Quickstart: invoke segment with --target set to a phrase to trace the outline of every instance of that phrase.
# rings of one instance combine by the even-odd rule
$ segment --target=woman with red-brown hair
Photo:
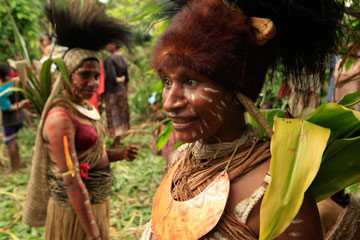
[[[163,102],[164,107],[172,121],[177,140],[188,143],[179,148],[173,159],[171,167],[157,190],[152,211],[152,221],[147,227],[141,239],[258,239],[260,230],[260,204],[271,178],[269,173],[270,159],[270,142],[259,137],[257,131],[245,122],[244,111],[254,112],[254,103],[263,85],[268,69],[281,65],[286,75],[304,82],[313,75],[323,73],[325,63],[337,42],[337,31],[341,17],[341,10],[334,0],[311,1],[301,0],[288,1],[282,0],[190,0],[188,1],[167,1],[164,14],[171,17],[170,24],[160,38],[155,47],[152,64],[164,83]],[[307,190],[302,204],[295,218],[277,239],[323,239],[322,232],[317,206],[311,193]],[[271,130],[264,123],[265,132],[271,135]]]

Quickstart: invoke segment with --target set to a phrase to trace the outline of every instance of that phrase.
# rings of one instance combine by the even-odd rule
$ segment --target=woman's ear
[[[255,36],[256,44],[260,46],[262,46],[266,44],[268,40],[270,40],[275,36],[276,32],[276,28],[274,24],[271,19],[266,18],[250,17],[250,24],[253,28],[255,31]]]

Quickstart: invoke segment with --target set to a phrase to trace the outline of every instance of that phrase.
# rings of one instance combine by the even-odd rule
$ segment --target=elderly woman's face
[[[159,74],[164,84],[163,101],[164,108],[173,122],[173,128],[178,140],[182,142],[192,142],[201,139],[206,142],[210,142],[215,139],[222,140],[231,128],[230,124],[234,109],[233,99],[233,95],[231,91],[226,89],[207,77],[193,71],[180,67],[168,69]]]
[[[71,85],[73,96],[79,99],[83,99],[87,100],[92,98],[92,97],[96,91],[99,85],[100,67],[99,62],[95,60],[87,60],[83,62],[83,63],[71,76]]]

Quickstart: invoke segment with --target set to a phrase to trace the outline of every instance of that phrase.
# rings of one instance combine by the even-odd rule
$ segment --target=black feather
[[[248,17],[259,17],[270,18],[274,23],[277,30],[275,38],[268,43],[271,53],[275,61],[274,68],[281,64],[287,73],[294,74],[303,74],[305,72],[311,73],[320,72],[325,68],[328,57],[335,51],[341,31],[340,23],[342,18],[343,11],[343,6],[336,0],[237,0],[223,0],[232,6],[241,8]],[[155,0],[162,8],[162,12],[157,15],[157,20],[171,19],[175,15],[184,7],[188,5],[189,0]]]
[[[58,45],[64,46],[70,49],[75,48],[80,48],[97,51],[103,49],[109,42],[115,42],[125,46],[129,49],[132,47],[133,39],[129,29],[125,24],[114,18],[112,18],[106,15],[104,7],[100,5],[97,1],[88,0],[82,6],[80,1],[74,1],[66,0],[65,4],[53,3],[45,7],[45,12],[48,19],[51,23],[53,25]]]

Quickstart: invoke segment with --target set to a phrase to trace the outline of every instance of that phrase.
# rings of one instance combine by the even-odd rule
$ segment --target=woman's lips
[[[197,122],[198,118],[196,117],[190,117],[188,118],[172,118],[173,127],[176,129],[181,129],[190,127]]]

